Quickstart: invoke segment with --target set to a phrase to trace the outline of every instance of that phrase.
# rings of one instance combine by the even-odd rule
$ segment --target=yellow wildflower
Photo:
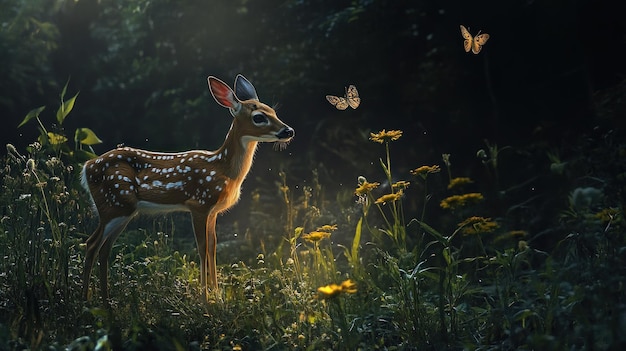
[[[323,225],[322,227],[318,227],[316,231],[329,232],[329,233],[337,229],[337,225],[335,224],[331,225]]]
[[[307,234],[302,234],[302,239],[303,239],[312,243],[315,243],[320,241],[323,239],[328,238],[330,237],[330,233],[322,231],[314,231]]]
[[[346,293],[353,294],[357,292],[356,285],[356,283],[350,279],[348,279],[341,283],[342,291],[342,292]]]
[[[393,202],[399,200],[403,193],[404,192],[400,191],[396,193],[387,194],[380,197],[374,202],[377,204],[385,204],[388,202]]]
[[[427,174],[436,173],[440,172],[441,170],[440,166],[436,165],[432,165],[434,166],[422,166],[410,171],[412,175],[425,177]]]
[[[475,216],[473,216],[458,224],[458,226],[463,228],[461,232],[465,235],[469,235],[483,233],[493,232],[493,231],[500,226],[496,222],[491,220],[491,218],[487,218]]]
[[[464,185],[469,184],[474,182],[469,178],[467,177],[458,177],[456,178],[451,179],[448,185],[448,189],[451,189],[455,187]]]
[[[370,133],[370,140],[380,143],[398,140],[402,135],[403,132],[400,130],[395,130],[385,131],[384,129],[378,133]]]
[[[354,193],[358,196],[362,196],[370,192],[381,184],[377,182],[371,183],[365,181],[357,187]]]
[[[473,216],[468,218],[462,222],[456,225],[459,227],[461,227],[474,224],[477,223],[483,222],[486,220],[490,220],[490,218],[486,218],[477,216]]]
[[[440,203],[440,207],[444,209],[455,209],[466,205],[469,203],[475,203],[483,200],[484,198],[481,193],[466,193],[468,194],[457,195],[453,195],[444,199]]]
[[[392,189],[406,189],[409,187],[410,183],[411,182],[405,181],[399,181],[397,182],[392,184]]]
[[[320,295],[325,299],[327,299],[335,297],[342,293],[353,294],[357,292],[356,283],[349,279],[343,282],[339,285],[335,283],[324,286],[318,288],[317,290]]]
[[[330,285],[323,286],[318,288],[317,290],[323,298],[328,299],[328,298],[332,298],[340,294],[342,290],[342,289],[341,285],[333,284],[328,284]]]

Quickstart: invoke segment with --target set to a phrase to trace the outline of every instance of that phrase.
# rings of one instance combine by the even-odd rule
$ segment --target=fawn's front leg
[[[203,295],[208,299],[208,288],[217,289],[216,262],[216,233],[215,229],[216,223],[216,214],[208,214],[203,211],[191,211],[194,234],[200,258],[200,283],[203,289]],[[207,272],[210,276],[210,283],[207,279]]]

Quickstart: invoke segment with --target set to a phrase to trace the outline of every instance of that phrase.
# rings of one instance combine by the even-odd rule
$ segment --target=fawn
[[[235,80],[234,91],[222,81],[212,76],[208,77],[209,89],[217,103],[229,109],[234,119],[223,144],[215,151],[195,150],[176,153],[161,153],[126,147],[119,147],[85,163],[81,175],[82,186],[89,192],[99,216],[99,225],[86,242],[86,254],[83,275],[83,295],[87,300],[91,271],[97,256],[100,264],[99,273],[101,294],[104,301],[108,301],[108,259],[114,242],[133,217],[140,213],[158,213],[174,211],[186,211],[191,213],[195,238],[200,257],[200,279],[204,296],[208,297],[208,288],[217,289],[216,254],[216,221],[217,215],[233,206],[240,198],[240,187],[251,167],[258,142],[276,142],[283,148],[295,136],[294,130],[279,119],[274,109],[259,101],[255,88],[244,76],[238,75]],[[207,282],[207,270],[210,278]]]

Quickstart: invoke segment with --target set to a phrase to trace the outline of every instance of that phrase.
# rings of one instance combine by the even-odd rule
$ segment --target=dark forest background
[[[491,144],[559,148],[576,143],[580,134],[624,126],[623,113],[602,113],[602,99],[612,99],[612,109],[624,110],[626,25],[624,3],[613,1],[374,1],[309,1],[81,0],[1,0],[0,7],[0,114],[4,120],[0,140],[23,148],[39,135],[34,124],[16,128],[29,110],[45,104],[49,108],[41,114],[45,123],[53,124],[61,90],[69,78],[68,97],[80,91],[74,110],[63,126],[69,136],[76,127],[90,127],[105,142],[94,147],[99,154],[120,144],[166,152],[193,148],[214,149],[220,145],[230,124],[230,115],[212,100],[205,79],[212,74],[230,83],[239,72],[252,81],[264,102],[277,105],[278,116],[296,130],[296,138],[282,154],[262,146],[246,187],[251,190],[264,181],[277,179],[277,170],[287,168],[297,183],[310,178],[311,169],[319,169],[322,181],[338,186],[355,185],[357,176],[379,166],[371,161],[376,145],[367,142],[370,130],[403,129],[406,137],[401,140],[394,166],[404,171],[425,163],[439,163],[441,153],[452,153],[455,166],[474,177],[472,168],[481,166],[474,156],[487,139]],[[358,86],[363,105],[356,110],[337,111],[325,101],[325,94],[340,95],[349,83]],[[492,36],[479,55],[464,52],[458,24],[466,25],[474,35],[480,30]],[[516,172],[523,164],[512,165],[511,172]]]

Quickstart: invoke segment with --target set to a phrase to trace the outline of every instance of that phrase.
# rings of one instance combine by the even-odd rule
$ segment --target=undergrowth
[[[518,183],[508,183],[500,165],[516,151],[489,144],[477,155],[494,182],[482,184],[454,169],[454,155],[444,154],[438,164],[418,166],[406,174],[394,174],[393,145],[403,135],[402,131],[383,131],[371,134],[371,142],[381,143],[380,174],[356,175],[350,201],[328,201],[323,195],[324,186],[313,171],[309,187],[291,187],[287,171],[277,174],[274,213],[264,207],[260,191],[252,190],[251,226],[235,245],[221,244],[217,260],[242,246],[255,254],[219,265],[220,289],[205,302],[200,293],[197,254],[192,244],[181,245],[172,217],[160,217],[123,235],[116,244],[111,263],[111,309],[107,309],[96,297],[84,302],[80,295],[85,239],[95,226],[95,218],[77,181],[79,163],[37,142],[23,152],[8,144],[2,170],[0,242],[0,349],[153,349],[170,350],[397,349],[611,349],[625,346],[626,310],[624,279],[626,275],[626,242],[623,203],[617,192],[624,191],[620,176],[603,163],[594,162],[594,175],[586,165],[601,153],[603,158],[617,160],[626,150],[618,141],[606,149],[584,144],[565,167],[555,151],[548,156],[554,166],[547,178],[571,185],[562,198],[556,193],[520,195],[519,187],[529,188],[542,183],[532,176]],[[548,227],[538,228],[533,221],[540,217],[541,205],[560,203]],[[253,235],[258,231],[272,235]]]

